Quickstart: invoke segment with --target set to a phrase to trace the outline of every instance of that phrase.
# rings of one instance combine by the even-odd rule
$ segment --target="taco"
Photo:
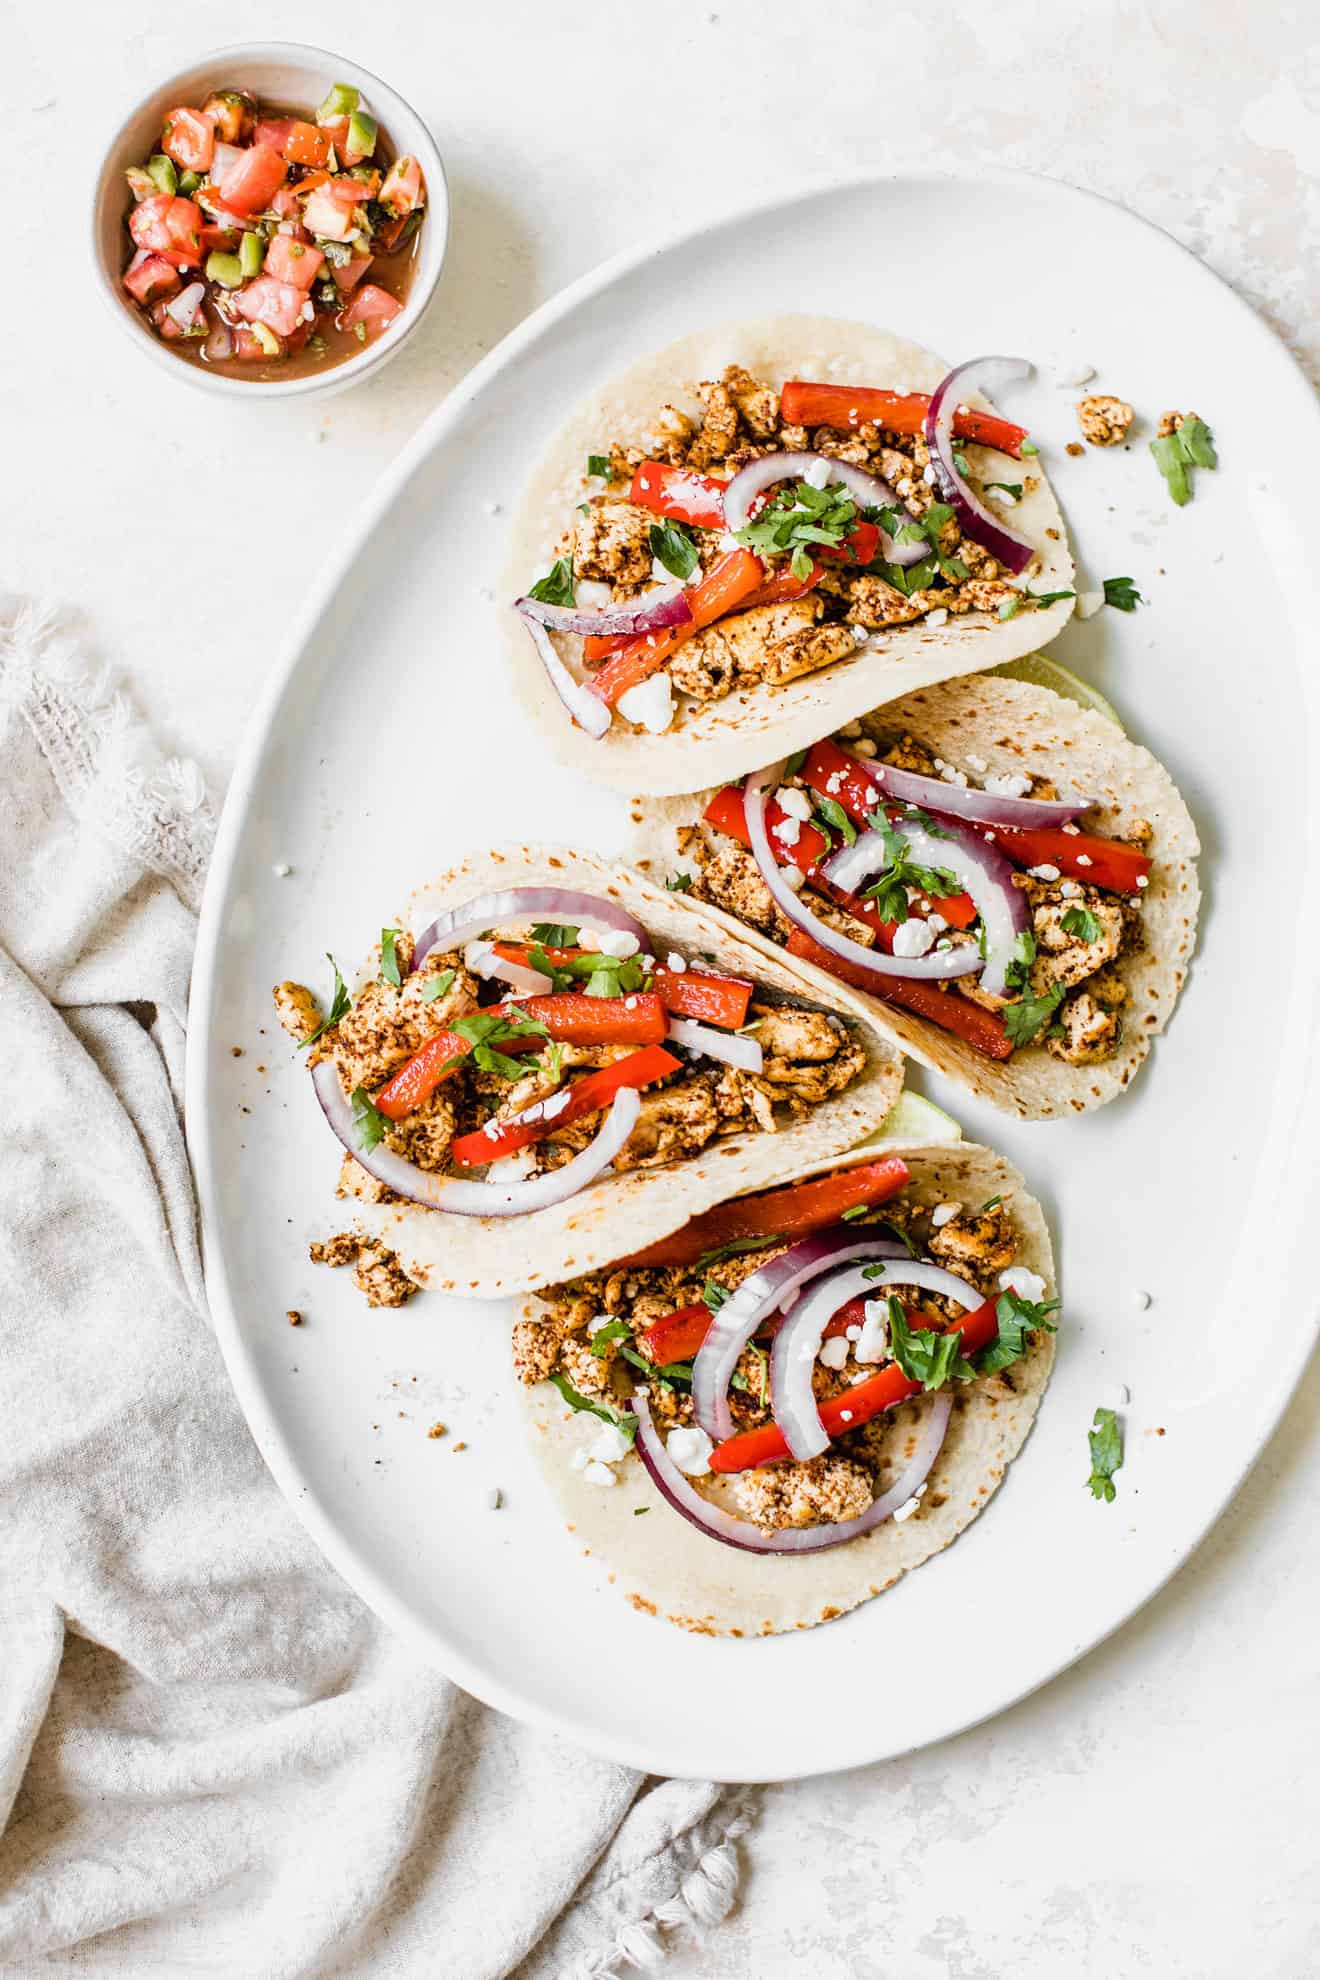
[[[699,1632],[751,1636],[811,1626],[849,1611],[949,1544],[985,1507],[1026,1438],[1052,1367],[1056,1303],[1050,1238],[1040,1209],[1014,1170],[991,1151],[968,1144],[849,1159],[773,1191],[725,1203],[622,1262],[542,1291],[515,1322],[513,1349],[535,1451],[574,1538],[639,1610]]]
[[[994,413],[980,392],[1028,371],[1019,360],[974,360],[951,371],[941,359],[877,328],[820,317],[784,315],[694,334],[637,364],[599,391],[560,432],[529,486],[512,533],[507,634],[516,690],[557,754],[593,780],[632,792],[670,794],[739,774],[911,689],[1006,662],[1053,638],[1073,609],[1073,568],[1061,515],[1027,431]]]
[[[861,1006],[907,1054],[1010,1113],[1041,1120],[1101,1105],[1126,1087],[1174,1007],[1193,949],[1199,900],[1196,827],[1166,770],[1104,717],[1024,681],[981,675],[926,688],[854,721],[771,770],[688,798],[633,802],[631,856],[640,869],[726,917],[763,946],[789,954],[814,985],[829,977],[854,987]]]
[[[808,987],[801,973],[716,915],[608,863],[567,850],[515,847],[472,856],[419,896],[397,927],[386,928],[352,999],[337,973],[336,997],[324,1017],[308,989],[288,981],[274,992],[281,1019],[306,1048],[317,1099],[345,1151],[338,1193],[353,1198],[359,1229],[394,1252],[415,1282],[491,1298],[596,1268],[630,1244],[661,1238],[713,1203],[850,1147],[879,1127],[902,1087],[902,1057],[839,986]]]

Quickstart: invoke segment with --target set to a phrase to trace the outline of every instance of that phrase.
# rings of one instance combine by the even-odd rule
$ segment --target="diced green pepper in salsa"
[[[198,109],[183,104],[166,113],[157,150],[125,173],[134,203],[126,221],[133,248],[121,280],[161,340],[210,366],[289,364],[311,369],[345,360],[382,336],[403,312],[427,196],[421,165],[413,156],[391,157],[377,124],[352,86],[336,83],[314,113],[277,113],[241,89],[216,90]]]

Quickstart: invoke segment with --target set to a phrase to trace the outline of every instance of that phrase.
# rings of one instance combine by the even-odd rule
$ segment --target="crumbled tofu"
[[[1135,417],[1134,406],[1112,395],[1099,394],[1086,396],[1078,402],[1076,408],[1080,428],[1087,443],[1097,447],[1111,447],[1125,440]]]

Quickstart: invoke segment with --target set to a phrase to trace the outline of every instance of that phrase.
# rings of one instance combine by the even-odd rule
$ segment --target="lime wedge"
[[[990,669],[991,673],[1048,689],[1104,716],[1122,731],[1124,725],[1112,704],[1092,686],[1054,660],[1040,653],[1034,653]]]
[[[898,1142],[904,1145],[950,1145],[963,1139],[961,1125],[947,1113],[919,1094],[904,1090],[889,1112],[874,1139],[886,1142]]]

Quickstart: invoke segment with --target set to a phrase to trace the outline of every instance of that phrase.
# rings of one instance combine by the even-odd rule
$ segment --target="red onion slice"
[[[765,1317],[779,1307],[789,1293],[828,1270],[842,1258],[896,1258],[905,1255],[905,1248],[894,1240],[853,1236],[839,1229],[801,1242],[753,1272],[719,1309],[693,1362],[692,1394],[697,1422],[717,1443],[732,1435],[734,1428],[727,1392],[740,1354]]]
[[[933,1394],[910,1460],[898,1479],[861,1514],[851,1520],[812,1527],[783,1529],[771,1534],[706,1500],[671,1458],[652,1419],[646,1397],[640,1390],[633,1395],[633,1407],[637,1417],[636,1450],[658,1492],[676,1512],[710,1537],[732,1547],[761,1555],[814,1553],[858,1538],[886,1521],[915,1495],[931,1473],[944,1441],[952,1407],[952,1392],[948,1388]]]
[[[473,973],[485,979],[505,981],[519,995],[541,995],[551,993],[554,987],[552,979],[544,973],[498,956],[489,948],[482,954],[465,956],[465,964]]]
[[[912,817],[900,814],[893,827],[907,839],[916,863],[944,867],[955,875],[961,890],[971,896],[982,922],[982,944],[961,944],[962,954],[970,950],[974,967],[982,968],[982,988],[998,997],[1007,994],[1009,968],[1014,962],[1019,938],[1031,925],[1025,894],[1013,884],[1014,866],[977,831],[950,818],[937,836]],[[890,863],[890,850],[878,832],[869,831],[824,861],[820,871],[833,883],[848,892],[857,892],[865,881]],[[960,953],[958,946],[938,958]],[[932,950],[922,961],[934,959],[938,952]]]
[[[897,801],[919,805],[928,810],[993,827],[1020,828],[1052,828],[1071,823],[1094,802],[1086,797],[1065,802],[1003,796],[983,790],[967,788],[884,764],[857,758],[856,766],[881,794]]]
[[[989,391],[997,384],[1016,382],[1031,375],[1033,368],[1026,360],[1003,357],[986,357],[966,362],[950,371],[932,395],[925,419],[925,435],[943,497],[953,507],[961,531],[987,550],[1015,575],[1021,575],[1036,554],[1035,546],[1005,528],[974,492],[957,467],[954,452],[953,421],[960,401],[969,388]]]
[[[688,595],[681,589],[676,592],[667,590],[629,605],[594,611],[558,606],[524,596],[515,601],[515,609],[527,619],[557,631],[585,636],[611,637],[644,633],[687,623],[693,618]]]
[[[535,620],[525,619],[525,623],[552,686],[573,720],[595,740],[603,739],[610,728],[612,717],[610,708],[586,686],[576,680],[555,649],[547,630]]]
[[[206,293],[204,283],[197,281],[186,286],[164,306],[167,313],[181,331],[186,332],[191,329],[200,314]]]
[[[231,328],[223,318],[217,315],[202,346],[204,356],[210,361],[223,361],[233,357],[234,340]]]
[[[324,1059],[312,1068],[312,1081],[328,1123],[346,1150],[371,1176],[402,1197],[429,1208],[466,1216],[509,1217],[525,1214],[569,1199],[598,1176],[624,1147],[640,1114],[641,1098],[636,1089],[619,1089],[595,1139],[565,1166],[526,1181],[504,1185],[443,1178],[419,1168],[383,1144],[366,1152],[356,1144],[351,1104],[332,1059]]]
[[[769,844],[764,811],[764,791],[777,775],[779,766],[750,776],[744,788],[744,814],[754,855],[769,892],[786,916],[809,933],[822,948],[879,976],[897,976],[942,980],[975,973],[983,965],[976,945],[956,945],[945,951],[932,951],[920,958],[902,958],[863,946],[816,917],[787,884]],[[930,862],[943,865],[950,863],[942,858]]]
[[[735,532],[746,526],[755,497],[778,481],[806,479],[809,468],[818,466],[829,469],[828,481],[820,481],[821,486],[836,484],[846,487],[860,509],[880,507],[902,509],[902,505],[887,482],[850,464],[811,450],[772,454],[753,461],[732,478],[724,495],[726,529]],[[931,548],[925,539],[899,544],[881,527],[880,540],[885,560],[906,567],[920,561]]]
[[[750,1073],[762,1072],[764,1060],[763,1049],[757,1040],[718,1029],[690,1019],[669,1017],[666,1033],[668,1039],[686,1049],[720,1061]]]
[[[641,952],[649,952],[650,938],[640,923],[621,906],[602,897],[574,889],[544,885],[512,888],[482,895],[438,917],[424,931],[415,944],[412,969],[415,973],[433,949],[456,950],[487,930],[541,918],[571,925],[606,928],[634,936]]]

